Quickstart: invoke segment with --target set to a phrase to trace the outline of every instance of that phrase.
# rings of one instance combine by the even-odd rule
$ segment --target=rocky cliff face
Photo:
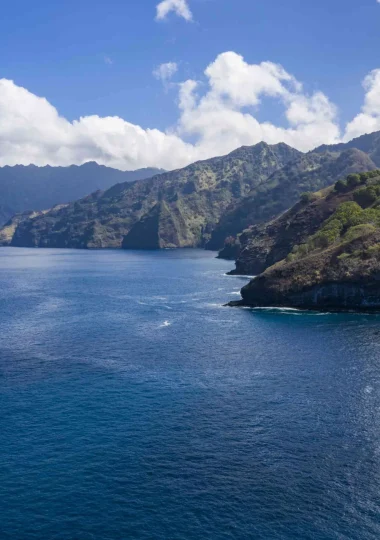
[[[380,310],[380,234],[377,232],[365,238],[360,238],[340,246],[331,248],[323,254],[319,253],[303,260],[290,263],[279,263],[250,282],[247,286],[242,289],[242,305],[257,307],[287,307],[316,310]]]
[[[332,186],[310,196],[310,201],[298,201],[289,211],[266,223],[257,225],[244,231],[240,237],[240,249],[236,261],[236,269],[232,271],[230,275],[256,275],[261,273],[267,268],[287,257],[294,247],[303,243],[320,228],[321,224],[333,214],[341,203],[353,200],[355,190],[341,193],[335,192]]]
[[[263,232],[264,236],[274,229],[282,240],[280,248],[275,248],[275,240],[267,251],[264,240],[262,244],[256,240],[256,252],[259,257],[257,268],[268,263],[268,255],[277,256],[281,253],[285,258],[269,267],[242,289],[242,305],[257,307],[289,307],[326,310],[357,310],[380,309],[380,170],[365,174],[349,176],[346,183],[338,182],[333,189],[326,190],[318,201],[312,201],[302,210],[298,205],[276,222],[269,224]],[[316,230],[314,223],[307,226],[306,216],[313,221],[317,215],[320,222]],[[288,230],[285,226],[286,216],[290,218]],[[312,232],[309,236],[304,235],[307,228]],[[322,221],[322,216],[329,216]]]
[[[165,249],[174,248],[180,245],[184,247],[191,247],[199,241],[200,239],[188,234],[189,230],[186,226],[185,220],[178,208],[170,208],[165,201],[161,201],[154,206],[151,211],[135,224],[124,238],[122,246],[125,249]]]
[[[279,215],[297,202],[302,192],[318,190],[328,186],[340,178],[354,172],[361,172],[377,168],[367,154],[352,148],[341,153],[333,152],[316,152],[303,155],[272,175],[268,180],[255,188],[233,208],[225,213],[213,231],[211,239],[207,245],[207,249],[221,249],[226,238],[237,235],[253,225],[265,222]]]
[[[199,247],[207,242],[214,227],[228,207],[246,195],[250,190],[264,181],[275,171],[302,154],[284,144],[271,146],[261,143],[252,147],[243,147],[228,155],[193,164],[183,169],[159,175],[145,181],[117,185],[105,192],[97,192],[62,209],[23,222],[17,227],[12,244],[19,246],[93,248],[106,248]]]
[[[26,212],[14,215],[0,230],[0,246],[10,246],[15,232],[20,223],[29,219],[33,219],[38,216],[42,214],[42,212],[37,212],[31,211],[33,212]]]

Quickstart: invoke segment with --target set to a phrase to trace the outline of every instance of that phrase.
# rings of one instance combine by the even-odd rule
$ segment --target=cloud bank
[[[270,62],[250,64],[233,51],[221,54],[205,69],[203,81],[188,80],[178,85],[179,122],[165,132],[133,124],[119,117],[86,116],[72,122],[59,115],[58,110],[44,98],[37,96],[7,79],[0,80],[0,165],[30,164],[45,165],[60,165],[81,164],[90,160],[124,170],[153,166],[171,169],[184,166],[194,161],[227,153],[240,146],[254,144],[263,140],[271,144],[284,142],[306,152],[323,143],[334,143],[380,129],[380,69],[372,71],[364,80],[364,102],[361,110],[342,132],[339,126],[336,107],[323,92],[306,93],[301,83],[281,66]],[[263,99],[270,99],[284,108],[280,126],[257,118]],[[174,63],[160,65],[155,76],[162,79],[169,78],[175,71]]]

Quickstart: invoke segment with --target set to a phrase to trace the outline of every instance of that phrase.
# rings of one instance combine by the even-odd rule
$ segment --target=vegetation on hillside
[[[345,180],[340,180],[334,185],[335,192],[340,193],[353,190],[353,200],[340,204],[332,216],[325,221],[319,230],[304,243],[295,246],[287,258],[288,262],[308,255],[318,250],[323,250],[335,244],[351,241],[360,236],[372,233],[380,228],[380,169],[360,174],[349,174]],[[354,189],[364,184],[360,189]]]
[[[225,254],[233,258],[246,248],[245,241],[257,226],[276,219],[296,203],[301,210],[298,216],[304,220],[298,228],[297,244],[304,243],[305,239],[316,232],[309,224],[313,221],[306,215],[311,207],[317,219],[313,223],[319,226],[320,218],[327,219],[336,208],[324,207],[324,193],[315,193],[343,177],[352,176],[350,180],[338,184],[337,189],[342,197],[350,197],[351,186],[363,180],[354,175],[376,168],[370,156],[376,156],[380,142],[379,133],[356,141],[361,150],[354,148],[350,143],[325,151],[320,150],[304,154],[283,144],[269,145],[265,143],[240,148],[228,155],[196,163],[182,169],[159,175],[147,180],[133,183],[119,183],[104,192],[100,191],[69,204],[65,208],[53,209],[42,216],[22,218],[15,229],[8,229],[6,236],[14,231],[11,243],[17,246],[95,248],[123,247],[128,248],[205,247],[219,250],[227,239]],[[288,229],[287,239],[279,251],[277,247],[263,263],[267,265],[278,259],[293,241],[292,231]],[[362,199],[372,200],[375,196],[371,190],[361,194]],[[268,229],[262,235],[263,244],[270,234]],[[318,196],[323,204],[318,207]],[[73,173],[80,168],[72,168]]]
[[[196,163],[182,169],[162,174],[145,181],[117,184],[105,192],[98,192],[70,204],[64,209],[24,221],[17,228],[11,244],[19,246],[93,248],[131,248],[202,247],[209,240],[211,232],[227,208],[239,201],[252,189],[267,179],[272,173],[302,154],[284,144],[271,146],[263,143],[251,147],[243,147],[228,155]]]
[[[340,309],[380,310],[380,284],[378,278],[380,274],[380,170],[375,170],[361,175],[349,175],[343,180],[338,181],[320,200],[307,203],[300,201],[299,205],[307,205],[302,217],[315,217],[315,208],[329,208],[330,215],[320,223],[318,228],[300,244],[296,244],[285,259],[269,267],[242,290],[243,304],[254,306],[281,306],[317,309]],[[297,219],[297,211],[293,214],[289,213],[291,219]],[[291,230],[298,230],[291,224]]]
[[[221,249],[227,237],[236,236],[248,228],[260,223],[267,222],[293,206],[303,193],[303,198],[307,203],[308,197],[313,197],[310,193],[324,188],[332,184],[342,177],[354,172],[363,172],[375,168],[374,164],[366,154],[356,149],[350,149],[340,154],[328,152],[324,153],[311,153],[303,155],[298,159],[290,163],[272,175],[268,180],[252,190],[246,197],[224,214],[212,234],[211,240],[207,246],[210,249]]]
[[[341,143],[333,145],[323,145],[317,148],[314,152],[324,152],[328,151],[333,152],[342,152],[348,149],[356,148],[361,151],[366,153],[371,159],[374,163],[376,167],[380,167],[380,131],[366,134],[356,138],[346,143]]]

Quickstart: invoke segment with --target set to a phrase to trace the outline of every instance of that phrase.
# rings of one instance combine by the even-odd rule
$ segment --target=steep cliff
[[[235,237],[245,229],[259,223],[263,223],[277,216],[295,204],[299,198],[301,193],[308,191],[316,191],[330,185],[340,178],[354,172],[363,172],[377,167],[366,153],[350,148],[342,153],[334,152],[327,152],[323,153],[317,152],[303,155],[276,172],[266,181],[253,190],[233,208],[225,213],[213,231],[211,239],[207,245],[207,249],[221,249],[226,239],[232,236]]]
[[[343,202],[354,200],[355,195],[362,187],[353,185],[341,191],[336,191],[333,186],[316,193],[304,193],[301,198],[292,208],[276,218],[266,223],[257,225],[246,230],[239,236],[239,248],[236,261],[236,269],[231,272],[232,275],[256,275],[283,259],[291,252],[294,246],[303,244],[309,236],[314,234],[325,220],[329,218]]]
[[[306,238],[302,235],[302,243],[297,244],[297,228],[290,227],[295,236],[287,248],[288,252],[286,258],[270,267],[251,281],[242,291],[242,304],[257,307],[273,306],[328,310],[355,310],[380,309],[380,178],[375,172],[368,175],[350,175],[346,183],[338,182],[332,191],[328,189],[320,203],[330,214],[311,235]],[[316,207],[315,202],[308,205],[310,211],[308,215],[315,215]],[[334,205],[336,211],[330,212]]]
[[[17,228],[21,222],[29,219],[33,219],[38,216],[42,214],[42,212],[38,212],[30,211],[32,212],[27,212],[16,214],[7,222],[5,224],[0,230],[0,246],[9,246],[11,243],[15,232]]]
[[[124,239],[122,246],[125,249],[161,249],[174,248],[179,245],[186,247],[190,247],[197,243],[199,239],[189,235],[189,229],[186,225],[185,220],[177,206],[171,209],[165,201],[161,201],[154,206],[150,212],[134,225]]]
[[[255,307],[287,307],[316,310],[380,310],[380,232],[377,231],[341,245],[332,247],[322,253],[316,253],[304,259],[288,263],[284,262],[272,267],[250,282],[241,292],[243,301],[239,305]]]

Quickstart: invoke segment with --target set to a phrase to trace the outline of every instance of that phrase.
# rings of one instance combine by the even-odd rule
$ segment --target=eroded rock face
[[[122,246],[125,249],[166,249],[179,247],[192,247],[198,243],[199,239],[189,236],[185,221],[178,208],[171,208],[163,201],[156,204],[151,211],[132,227],[132,228],[124,238]]]
[[[211,238],[206,247],[210,249],[221,249],[226,238],[240,234],[246,229],[255,225],[270,221],[294,205],[299,199],[301,193],[308,191],[316,191],[328,187],[339,179],[351,173],[366,172],[377,167],[367,154],[356,149],[348,149],[341,153],[335,152],[316,152],[303,155],[296,160],[289,163],[280,170],[274,173],[267,181],[262,183],[254,189],[236,205],[223,214],[219,222],[213,231]]]
[[[344,310],[380,310],[380,283],[375,275],[374,278],[364,284],[358,283],[335,283],[319,285],[298,294],[292,295],[291,299],[293,304],[302,307],[309,306],[309,309]]]
[[[242,305],[256,307],[289,307],[308,310],[329,311],[380,311],[380,284],[376,275],[374,279],[364,285],[360,283],[332,283],[317,285],[299,292],[285,294],[269,294],[264,288],[260,295],[244,294]]]
[[[242,305],[257,307],[288,307],[317,310],[380,310],[380,242],[380,231],[376,232],[343,244],[294,262],[283,261],[265,271],[242,289]]]
[[[232,271],[230,275],[258,275],[271,266],[285,258],[292,250],[294,246],[302,244],[309,236],[314,234],[325,220],[331,216],[340,204],[347,201],[353,200],[354,190],[346,193],[335,193],[332,187],[315,194],[316,199],[306,203],[299,202],[288,211],[268,223],[257,225],[245,231],[240,237],[240,243],[241,247],[236,260],[236,269]]]
[[[26,212],[17,214],[12,217],[0,230],[0,246],[7,246],[11,245],[15,232],[17,228],[22,222],[27,220],[32,219],[42,214],[42,212],[37,212],[31,211],[33,212]]]

